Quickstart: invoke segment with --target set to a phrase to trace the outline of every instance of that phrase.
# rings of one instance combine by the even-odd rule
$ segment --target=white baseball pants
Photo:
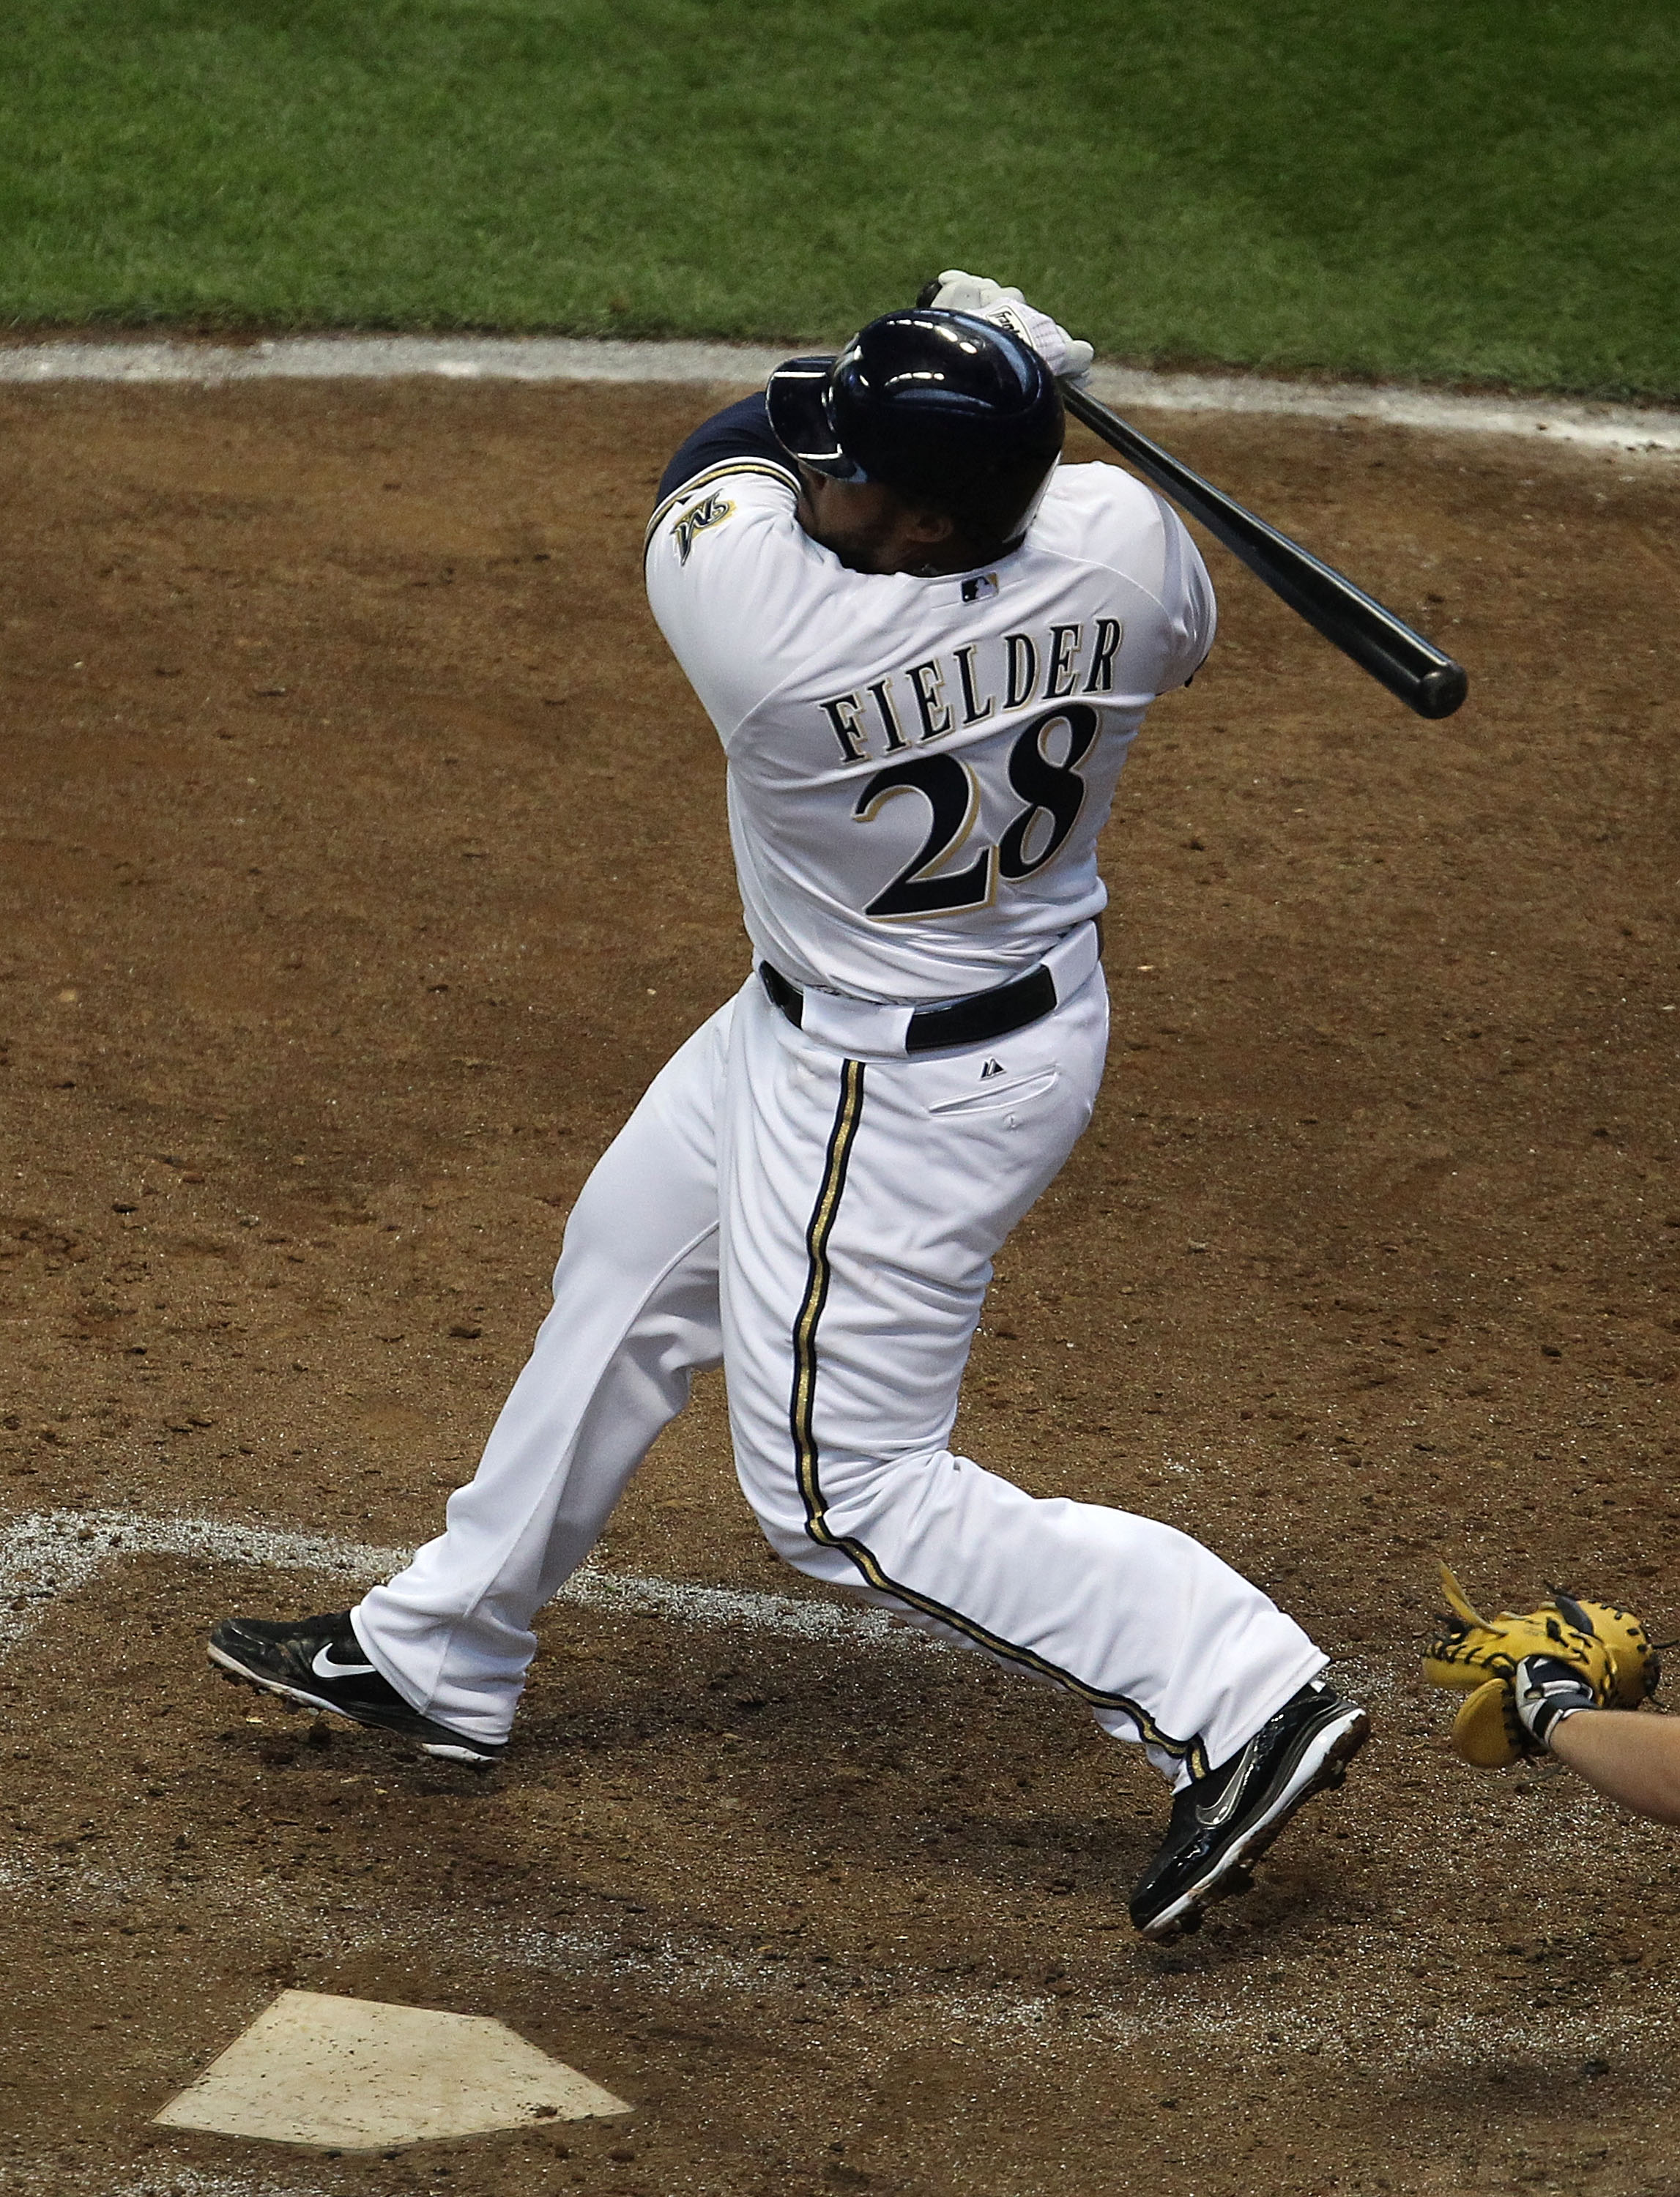
[[[773,1548],[791,1565],[1082,1699],[1109,1733],[1144,1742],[1156,1765],[1177,1782],[1225,1761],[1326,1661],[1270,1599],[1190,1537],[1104,1505],[1034,1498],[948,1447],[962,1375],[998,1247],[1057,1172],[1089,1118],[1103,1070],[1109,1006],[1100,969],[1041,1021],[986,1046],[911,1058],[843,1053],[793,1028],[752,978],[669,1062],[588,1180],[567,1225],[550,1313],[493,1429],[475,1478],[449,1500],[444,1533],[352,1614],[368,1656],[412,1706],[445,1725],[493,1742],[506,1738],[536,1644],[531,1620],[586,1557],[652,1440],[685,1405],[696,1370],[724,1364],[739,1482]]]

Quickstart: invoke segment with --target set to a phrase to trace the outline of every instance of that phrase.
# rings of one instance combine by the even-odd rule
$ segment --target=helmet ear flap
[[[832,416],[832,378],[837,359],[832,354],[791,359],[773,371],[766,388],[766,407],[772,431],[792,458],[835,478],[849,480],[862,478],[860,469],[840,444]]]
[[[1051,461],[1015,524],[1013,539],[1019,540],[1028,530],[1048,491],[1061,461],[1059,452]]]

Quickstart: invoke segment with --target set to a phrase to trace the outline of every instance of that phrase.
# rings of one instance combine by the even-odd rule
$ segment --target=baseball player
[[[1108,1035],[1096,848],[1123,761],[1151,699],[1191,677],[1214,637],[1214,596],[1184,526],[1153,491],[1105,464],[1058,468],[1063,421],[1057,379],[1092,356],[1012,290],[953,273],[930,305],[876,319],[837,357],[798,358],[695,432],[670,462],[646,538],[649,602],[726,749],[729,822],[754,965],[744,984],[663,1069],[582,1191],[566,1227],[550,1314],[442,1534],[351,1611],[294,1622],[224,1621],[209,1652],[229,1673],[470,1762],[501,1754],[536,1643],[530,1623],[594,1546],[629,1477],[704,1366],[724,1365],[738,1477],[773,1549],[796,1568],[1078,1697],[1115,1737],[1138,1742],[1177,1790],[1165,1843],[1132,1895],[1136,1927],[1157,1941],[1195,1927],[1310,1794],[1337,1783],[1369,1725],[1321,1677],[1326,1660],[1297,1625],[1207,1548],[1163,1524],[1090,1503],[1036,1499],[949,1446],[962,1375],[999,1247],[1060,1168],[1092,1111]]]

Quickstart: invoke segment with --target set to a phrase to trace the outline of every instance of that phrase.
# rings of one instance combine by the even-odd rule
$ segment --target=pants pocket
[[[1059,1079],[1060,1068],[1053,1064],[1022,1075],[988,1083],[970,1093],[929,1106],[929,1116],[941,1119],[984,1114],[1006,1112],[1051,1091]]]

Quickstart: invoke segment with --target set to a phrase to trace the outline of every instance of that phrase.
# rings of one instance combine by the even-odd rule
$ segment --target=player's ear
[[[925,505],[906,503],[903,513],[905,529],[908,538],[918,545],[931,548],[943,547],[954,540],[959,530],[956,522],[949,513]]]

